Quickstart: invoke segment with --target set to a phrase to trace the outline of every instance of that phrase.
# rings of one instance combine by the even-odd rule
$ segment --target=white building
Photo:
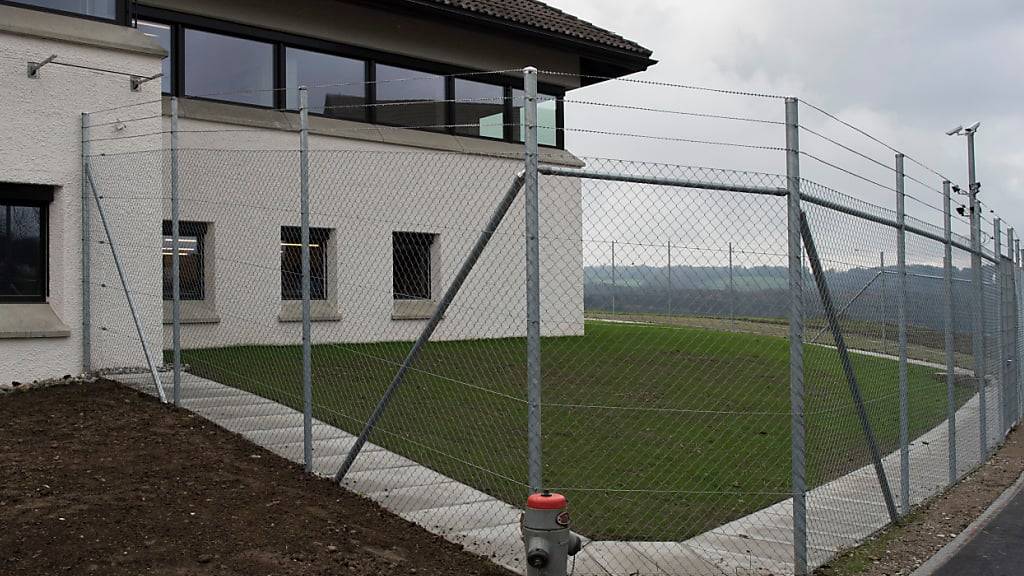
[[[169,345],[169,307],[160,277],[168,278],[165,235],[169,211],[170,96],[178,96],[182,237],[183,344],[186,348],[299,341],[296,292],[298,204],[297,86],[310,85],[314,341],[372,341],[413,339],[522,162],[520,136],[521,68],[528,65],[564,74],[540,74],[542,162],[579,164],[564,148],[562,96],[579,86],[643,70],[654,62],[645,48],[534,0],[234,1],[21,0],[0,4],[0,382],[23,381],[140,363],[133,325],[94,204],[89,229],[83,234],[83,194],[93,194],[81,174],[88,163],[148,341],[156,356]],[[437,338],[487,338],[524,333],[522,209],[515,206],[439,329]],[[549,238],[542,243],[544,313],[558,320],[546,324],[547,333],[574,334],[582,331],[582,264],[578,189],[561,188],[542,197]],[[83,283],[83,246],[88,247],[88,281]]]

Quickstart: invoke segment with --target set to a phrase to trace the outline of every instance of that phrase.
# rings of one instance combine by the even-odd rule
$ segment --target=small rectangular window
[[[457,134],[499,139],[504,139],[504,87],[460,78],[456,78],[454,99],[455,121]]]
[[[14,0],[14,3],[29,6],[42,8],[48,10],[77,14],[99,18],[113,20],[117,17],[117,0]]]
[[[301,227],[281,227],[281,300],[302,300]],[[309,252],[310,256],[310,300],[326,300],[328,288],[327,283],[327,250],[330,239],[330,229],[310,228]]]
[[[179,222],[179,292],[181,300],[205,300],[205,270],[206,244],[205,240],[207,224],[194,222]],[[169,301],[173,299],[173,241],[171,221],[163,221],[163,242],[162,250],[163,266],[163,299]]]
[[[190,29],[186,29],[184,39],[184,81],[185,95],[267,107],[272,107],[274,103],[274,69],[273,44]]]
[[[138,30],[155,41],[163,48],[167,51],[168,55],[162,61],[162,73],[161,82],[162,92],[166,94],[172,93],[172,73],[173,67],[172,54],[172,30],[171,25],[147,21],[139,20],[136,24]]]
[[[336,118],[362,121],[367,118],[365,103],[366,89],[366,65],[364,61],[288,47],[286,51],[287,104],[289,109],[298,111],[299,105],[298,87],[307,86],[308,93],[310,112]]]
[[[445,81],[443,76],[414,70],[378,64],[376,68],[376,103],[383,106],[376,106],[376,118],[379,123],[407,127],[429,127],[433,130],[443,131],[446,124]]]
[[[432,253],[436,235],[427,233],[403,232],[393,232],[393,299],[398,300],[429,300],[433,297],[431,288],[432,280]]]
[[[550,95],[538,94],[537,110],[538,114],[537,124],[538,128],[538,141],[540,145],[557,146],[557,97]],[[525,94],[523,90],[513,89],[512,101],[513,105],[513,133],[519,142],[523,142],[525,138]]]
[[[47,205],[42,202],[15,200],[6,200],[0,197],[0,301],[15,301],[40,302],[45,301],[47,284],[47,257],[46,253],[47,223]]]

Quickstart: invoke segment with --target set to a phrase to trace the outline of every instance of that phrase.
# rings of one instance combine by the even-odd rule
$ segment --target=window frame
[[[91,15],[41,6],[27,4],[16,0],[0,0],[0,5],[4,5],[54,14],[96,21],[123,25],[127,25],[131,22],[132,0],[116,0],[115,5],[115,16],[112,18]]]
[[[366,68],[365,79],[367,112],[364,120],[342,120],[345,121],[384,125],[377,121],[375,72],[377,64],[399,67],[445,77],[445,112],[446,124],[453,124],[455,113],[455,84],[453,74],[471,74],[481,72],[472,69],[319,39],[147,6],[136,6],[130,20],[139,19],[171,26],[171,96],[199,100],[213,101],[267,110],[266,106],[184,95],[184,29],[191,29],[268,43],[273,46],[274,109],[285,110],[287,105],[286,48],[292,48],[363,61]],[[523,79],[499,74],[482,74],[465,78],[476,81],[501,86],[504,91],[505,105],[504,138],[500,139],[477,135],[460,134],[451,126],[436,132],[494,142],[520,143],[513,131],[512,88],[523,89]],[[564,104],[565,88],[547,83],[538,83],[538,92],[556,97],[556,145],[540,144],[544,148],[564,149]],[[310,116],[327,117],[323,114],[310,111]]]
[[[311,279],[310,302],[316,302],[330,301],[332,288],[329,281],[330,269],[330,243],[332,239],[332,229],[324,228],[310,227],[310,244],[319,243],[322,254],[323,273],[321,277],[323,286],[322,294],[318,296],[314,294],[312,279],[315,275],[312,266],[312,249],[310,261],[311,266],[310,273]],[[279,232],[279,248],[283,248],[284,238],[286,231],[297,236],[297,240],[290,241],[290,243],[301,243],[301,226],[281,225]],[[293,302],[302,300],[300,283],[300,293],[298,297],[286,297],[284,288],[284,266],[282,265],[280,271],[280,287],[279,296],[281,302]]]
[[[41,264],[41,294],[28,296],[0,294],[0,303],[46,303],[50,291],[49,248],[49,206],[53,199],[22,197],[16,194],[0,194],[0,206],[36,207],[40,209],[40,228],[39,257]]]

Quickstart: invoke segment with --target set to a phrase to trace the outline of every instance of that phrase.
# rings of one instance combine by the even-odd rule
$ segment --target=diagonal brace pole
[[[871,453],[872,460],[890,518],[895,524],[899,517],[882,463],[881,456],[867,413],[834,305],[811,232],[808,225],[805,212],[801,212],[800,227],[805,247],[822,301],[827,320],[834,337],[838,354],[856,407],[858,417]]]
[[[341,466],[334,476],[336,482],[342,481],[355,461],[376,425],[386,410],[392,398],[403,383],[405,376],[417,359],[423,347],[430,338],[480,257],[524,185],[525,173],[521,171],[515,178],[496,208],[489,221],[441,299],[428,322],[408,353],[400,367],[369,418]]]
[[[141,323],[126,278],[117,249],[112,239],[110,230],[93,178],[90,165],[85,163],[85,174],[96,204],[101,221],[126,298],[129,308],[153,381],[158,393],[159,398],[162,403],[167,403],[166,395],[143,332]],[[87,208],[83,205],[83,210]]]
[[[883,272],[879,271],[837,312],[837,316],[840,317],[844,316],[850,307],[873,285],[875,281],[882,277]],[[808,343],[813,344],[828,330],[828,327],[823,327]]]

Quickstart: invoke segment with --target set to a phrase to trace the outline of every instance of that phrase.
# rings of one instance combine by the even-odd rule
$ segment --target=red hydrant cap
[[[544,492],[545,493],[535,493],[528,497],[527,503],[527,507],[536,510],[559,510],[567,507],[567,500],[564,496],[560,494]]]

